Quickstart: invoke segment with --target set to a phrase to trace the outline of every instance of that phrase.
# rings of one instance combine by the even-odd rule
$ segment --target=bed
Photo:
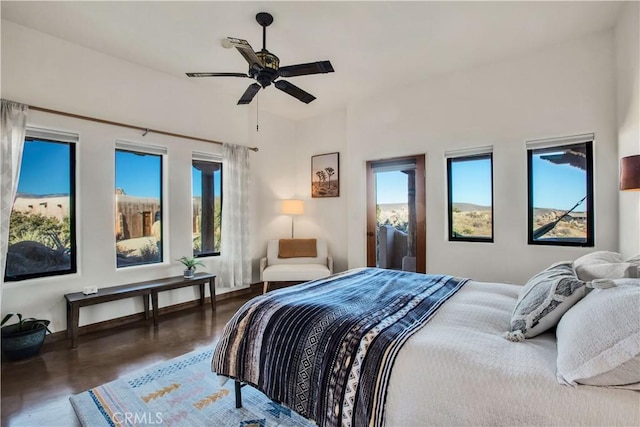
[[[291,288],[279,290],[253,299],[240,309],[227,325],[214,353],[211,369],[223,379],[231,378],[258,388],[271,398],[323,426],[338,425],[385,425],[389,426],[440,425],[640,425],[640,393],[634,390],[583,385],[571,386],[559,384],[556,371],[558,355],[555,332],[549,331],[522,342],[513,342],[505,339],[522,286],[498,283],[487,283],[448,276],[435,276],[367,268],[353,270]],[[287,323],[287,311],[292,305],[302,312],[325,309],[323,301],[330,301],[333,290],[351,281],[361,290],[364,281],[387,280],[386,284],[366,293],[373,302],[384,299],[384,294],[405,285],[407,281],[420,282],[429,279],[431,284],[417,293],[427,294],[431,304],[411,319],[399,320],[407,329],[390,339],[392,346],[380,347],[383,334],[372,336],[366,331],[350,355],[342,357],[341,350],[350,345],[319,340],[315,347],[308,343],[318,338],[307,331],[297,338],[293,332],[299,327]],[[342,323],[341,317],[329,315],[319,328],[326,331],[331,317]],[[379,330],[396,328],[383,321],[373,328]],[[385,362],[377,365],[367,359],[371,353]],[[305,322],[305,316],[292,316],[293,322]],[[354,373],[362,376],[352,390]],[[364,359],[361,353],[363,346],[370,348]],[[371,379],[366,369],[379,375]],[[338,335],[354,338],[349,333],[332,333]],[[405,299],[402,304],[411,305],[412,299]],[[343,311],[350,306],[339,301]],[[286,347],[291,349],[291,354],[282,353]]]

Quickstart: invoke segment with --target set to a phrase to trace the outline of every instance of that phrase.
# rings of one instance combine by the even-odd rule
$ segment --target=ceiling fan
[[[249,64],[249,69],[247,73],[214,72],[203,72],[185,73],[189,77],[242,77],[251,78],[257,81],[249,86],[239,100],[238,105],[249,104],[260,89],[274,83],[275,87],[307,104],[317,98],[285,80],[275,80],[281,77],[288,77],[335,72],[329,60],[279,67],[279,57],[266,50],[266,29],[273,21],[272,15],[265,12],[256,14],[256,21],[263,27],[263,48],[259,51],[254,51],[250,44],[245,40],[231,37],[226,38],[222,43],[227,48],[235,47]]]

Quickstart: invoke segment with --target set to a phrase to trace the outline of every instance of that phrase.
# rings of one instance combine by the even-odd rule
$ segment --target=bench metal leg
[[[241,387],[244,385],[240,383],[240,381],[235,380],[234,383],[235,390],[235,394],[236,408],[241,408],[242,406],[242,400]]]

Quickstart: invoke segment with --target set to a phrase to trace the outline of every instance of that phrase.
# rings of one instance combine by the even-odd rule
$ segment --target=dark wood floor
[[[1,377],[1,426],[75,426],[79,424],[68,399],[72,395],[113,380],[123,375],[155,363],[167,360],[191,351],[209,347],[218,337],[226,323],[236,311],[251,296],[242,296],[219,301],[214,315],[209,307],[197,307],[160,316],[158,328],[154,328],[152,321],[142,321],[99,332],[81,335],[77,349],[70,349],[68,340],[45,343],[39,355],[27,360],[15,362],[2,362]]]

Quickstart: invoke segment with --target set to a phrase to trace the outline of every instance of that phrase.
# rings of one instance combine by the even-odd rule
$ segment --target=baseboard
[[[145,321],[144,313],[135,313],[135,314],[124,316],[79,327],[78,336],[114,328],[122,325]],[[232,298],[254,294],[262,294],[262,282],[251,284],[249,287],[230,291],[216,296],[216,303]],[[199,307],[199,300],[194,300],[159,308],[158,314],[161,315],[197,307]],[[67,339],[67,331],[63,330],[47,335],[45,343],[61,341]],[[210,307],[210,297],[205,297],[205,307]],[[151,322],[153,320],[149,319],[147,321]]]

